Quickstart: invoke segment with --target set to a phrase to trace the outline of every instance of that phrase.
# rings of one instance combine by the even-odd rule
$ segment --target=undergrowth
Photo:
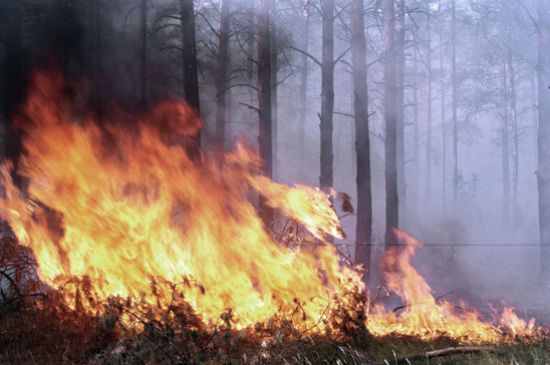
[[[63,278],[55,290],[41,283],[36,272],[36,264],[30,252],[18,245],[13,237],[6,237],[0,241],[0,365],[16,364],[125,365],[264,364],[312,365],[317,364],[389,365],[408,364],[458,364],[535,365],[550,364],[550,341],[546,336],[530,342],[522,341],[494,346],[486,351],[428,359],[418,355],[431,350],[460,346],[455,340],[444,338],[424,342],[417,338],[393,335],[377,338],[370,335],[364,325],[364,296],[351,294],[347,299],[348,306],[331,306],[330,317],[332,332],[329,336],[316,335],[314,331],[299,330],[292,321],[280,316],[245,330],[236,330],[230,309],[222,314],[217,323],[205,325],[177,290],[177,285],[157,282],[153,285],[173,285],[173,295],[168,306],[158,306],[123,298],[111,298],[105,302],[99,302],[86,278]],[[85,308],[97,308],[94,314]],[[67,298],[71,298],[71,305],[67,304]]]

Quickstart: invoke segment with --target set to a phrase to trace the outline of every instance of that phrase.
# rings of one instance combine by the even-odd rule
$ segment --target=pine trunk
[[[544,277],[550,277],[550,93],[549,89],[550,81],[550,6],[546,0],[538,0],[538,65],[537,69],[538,87],[538,173],[539,213],[539,225],[541,249],[541,267]]]
[[[272,119],[271,104],[272,98],[271,93],[272,89],[271,50],[270,0],[261,0],[259,3],[258,30],[259,28],[258,41],[258,62],[257,66],[258,80],[259,129],[259,144],[260,156],[264,163],[264,174],[271,178],[273,174],[272,125]],[[273,222],[273,211],[267,204],[264,198],[260,196],[259,203],[260,214],[266,227],[270,227]]]
[[[334,101],[334,4],[334,0],[322,0],[322,71],[320,130],[320,188],[327,189],[333,187],[333,123]]]
[[[217,146],[223,149],[225,147],[226,133],[226,125],[227,109],[226,111],[227,98],[226,94],[227,90],[227,73],[229,61],[229,45],[230,19],[229,0],[220,0],[220,16],[219,41],[217,59],[216,92],[216,124],[215,137]]]
[[[386,227],[385,242],[387,247],[397,244],[397,238],[393,230],[399,227],[399,220],[398,209],[399,205],[397,175],[397,127],[398,117],[396,108],[397,102],[397,86],[395,56],[395,7],[394,0],[384,0],[384,95],[385,141],[385,177],[386,199]]]
[[[365,264],[369,268],[371,256],[372,213],[371,178],[369,120],[368,111],[367,69],[366,60],[366,45],[363,0],[353,0],[351,22],[351,44],[354,90],[354,112],[355,130],[356,164],[357,204],[356,238],[355,259],[357,263]]]
[[[198,71],[196,43],[195,30],[194,5],[193,0],[180,0],[181,33],[182,35],[182,48],[183,88],[185,100],[200,116]],[[200,129],[190,142],[188,149],[190,156],[195,160],[199,159],[200,153]]]

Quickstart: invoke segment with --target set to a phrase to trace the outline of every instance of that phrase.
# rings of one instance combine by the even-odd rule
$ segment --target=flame
[[[387,311],[380,303],[369,309],[340,296],[343,292],[361,296],[366,290],[359,272],[343,264],[334,246],[324,242],[329,236],[343,238],[344,234],[327,195],[318,189],[298,185],[291,187],[274,182],[261,174],[261,160],[253,149],[241,143],[232,152],[215,159],[191,160],[184,147],[200,126],[200,119],[187,105],[173,101],[163,102],[141,116],[112,111],[117,120],[98,120],[84,111],[78,96],[72,99],[67,91],[72,86],[58,74],[38,73],[16,124],[23,130],[25,152],[16,171],[29,184],[23,193],[12,181],[13,167],[5,162],[0,171],[0,182],[5,192],[0,198],[0,217],[8,222],[21,242],[32,249],[37,260],[41,279],[57,289],[79,278],[92,290],[94,296],[82,301],[78,293],[64,291],[67,301],[80,309],[94,313],[101,311],[101,302],[111,297],[140,298],[151,305],[170,306],[173,286],[181,282],[184,299],[205,324],[215,323],[230,310],[231,320],[239,329],[283,315],[291,316],[296,326],[309,331],[328,331],[330,306],[355,305],[343,320],[361,321],[365,316],[367,329],[375,335],[400,334],[430,339],[443,335],[467,342],[492,342],[501,340],[507,333],[517,336],[532,335],[536,332],[534,321],[521,320],[508,306],[494,324],[484,321],[476,310],[436,299],[428,283],[410,263],[420,243],[404,233],[396,231],[405,248],[392,247],[383,257],[382,266],[388,289],[405,303],[401,312]],[[300,246],[300,251],[280,244],[264,226],[250,198],[256,194],[262,195],[270,206],[305,227],[321,244]]]
[[[501,340],[506,332],[519,336],[534,336],[536,332],[533,318],[528,322],[518,318],[512,307],[506,307],[497,322],[501,326],[496,326],[482,319],[478,311],[469,307],[463,302],[458,306],[444,300],[437,300],[434,296],[433,291],[425,279],[411,264],[411,259],[415,254],[417,248],[421,247],[420,243],[410,236],[396,229],[395,234],[403,245],[391,247],[384,256],[381,264],[387,289],[398,296],[404,304],[401,312],[385,310],[382,305],[375,305],[369,318],[369,330],[376,335],[397,334],[415,336],[425,339],[431,339],[442,336],[454,338],[466,342],[496,342]],[[405,247],[400,251],[400,246]]]
[[[0,215],[9,222],[18,238],[33,249],[38,263],[40,277],[53,286],[57,286],[59,277],[86,277],[101,299],[111,296],[144,297],[153,304],[159,295],[151,292],[151,281],[159,279],[174,283],[185,281],[195,283],[184,290],[185,298],[206,323],[216,321],[229,307],[238,328],[268,319],[281,312],[291,312],[299,302],[307,315],[303,325],[310,326],[320,320],[327,302],[343,286],[363,286],[359,274],[341,267],[339,255],[331,244],[315,245],[297,252],[278,244],[264,227],[249,197],[253,190],[265,196],[269,204],[306,226],[315,236],[338,235],[342,229],[326,195],[317,190],[300,186],[290,187],[278,184],[259,174],[260,160],[252,150],[241,144],[221,161],[193,162],[180,144],[199,127],[198,119],[191,109],[179,102],[165,102],[143,116],[123,116],[132,122],[131,128],[124,128],[103,120],[103,129],[88,115],[80,115],[63,92],[69,85],[59,75],[37,74],[34,85],[22,112],[25,154],[22,158],[18,172],[29,181],[27,198],[11,183],[9,167],[4,166],[2,176],[5,189]],[[170,293],[160,293],[160,297],[170,298]]]

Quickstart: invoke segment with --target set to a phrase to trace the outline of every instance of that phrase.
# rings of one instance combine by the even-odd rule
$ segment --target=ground
[[[513,343],[492,345],[486,344],[470,353],[427,359],[421,355],[434,350],[465,346],[453,340],[442,338],[430,341],[422,341],[412,337],[392,336],[377,338],[363,334],[336,340],[322,336],[299,339],[287,335],[280,330],[258,332],[258,330],[236,331],[228,328],[211,331],[203,329],[188,329],[165,327],[159,324],[146,323],[144,332],[137,333],[128,332],[122,338],[114,317],[106,315],[96,319],[73,312],[65,312],[57,307],[54,311],[47,304],[39,308],[24,306],[2,314],[0,318],[0,365],[30,364],[104,365],[141,364],[169,365],[184,364],[290,364],[310,365],[319,364],[382,365],[415,364],[536,365],[550,364],[550,338],[545,336],[532,340],[517,340]]]

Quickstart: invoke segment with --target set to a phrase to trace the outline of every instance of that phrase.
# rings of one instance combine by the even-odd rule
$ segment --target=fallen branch
[[[494,352],[496,348],[487,346],[469,346],[465,347],[453,347],[425,352],[419,353],[413,353],[396,359],[392,359],[390,364],[409,364],[413,361],[423,359],[428,360],[432,358],[450,356],[458,354],[470,353],[487,352]],[[381,365],[385,365],[389,363],[387,360],[379,364]]]

